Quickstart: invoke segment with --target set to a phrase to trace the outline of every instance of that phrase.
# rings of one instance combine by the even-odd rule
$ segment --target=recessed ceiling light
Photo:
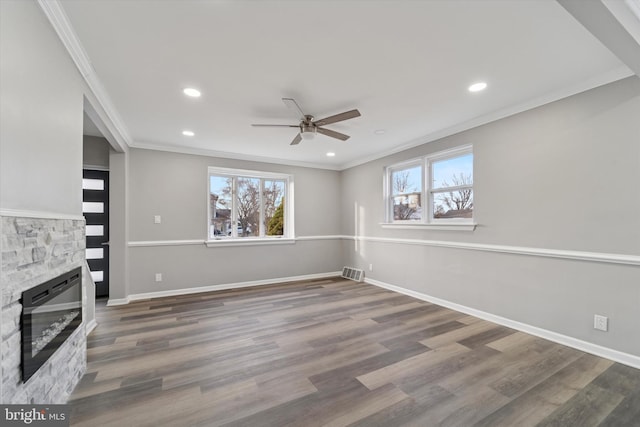
[[[192,131],[188,130],[185,130],[181,133],[185,136],[189,136],[190,137],[195,135],[196,134]]]
[[[384,129],[378,129],[374,131],[374,134],[378,135],[382,135],[386,133],[386,130]]]
[[[326,156],[330,157],[334,157],[336,154],[333,152],[328,152],[327,151]]]
[[[183,91],[184,94],[190,97],[199,97],[201,96],[201,92],[198,90],[194,88],[187,88],[183,89]]]
[[[487,87],[487,83],[483,82],[480,82],[473,84],[467,88],[471,92],[478,92],[483,90]]]

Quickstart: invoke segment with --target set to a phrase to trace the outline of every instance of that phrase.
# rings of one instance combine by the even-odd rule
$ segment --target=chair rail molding
[[[620,264],[636,266],[640,266],[640,255],[605,253],[571,250],[514,246],[465,242],[461,242],[434,240],[393,238],[365,236],[344,236],[345,239],[367,242],[426,246],[501,253],[565,259],[584,261]]]

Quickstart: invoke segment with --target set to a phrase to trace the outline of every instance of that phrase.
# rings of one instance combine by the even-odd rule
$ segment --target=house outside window
[[[385,169],[385,183],[386,223],[397,224],[441,224],[472,223],[474,202],[473,195],[473,157],[472,146],[466,146],[444,151],[390,166]]]
[[[208,221],[207,226],[208,240],[233,239],[269,239],[293,236],[292,193],[293,179],[291,175],[254,171],[209,167],[208,196]]]

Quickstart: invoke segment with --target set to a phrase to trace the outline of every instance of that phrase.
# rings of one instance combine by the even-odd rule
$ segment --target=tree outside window
[[[473,218],[474,201],[473,194],[473,155],[471,145],[443,152],[435,153],[420,159],[390,166],[386,168],[386,182],[385,195],[387,206],[387,219],[391,222],[406,223],[411,222],[427,224],[441,222],[470,222]],[[427,208],[423,213],[423,199]]]
[[[439,219],[472,218],[473,214],[473,153],[465,153],[465,154],[448,157],[441,159],[435,159],[428,162],[430,166],[431,174],[431,192],[433,219]]]
[[[285,235],[286,213],[285,199],[288,179],[281,179],[250,176],[219,175],[210,172],[209,181],[210,192],[209,197],[209,238],[217,239],[225,237],[236,238],[276,236],[281,237]],[[261,174],[254,171],[255,176]]]
[[[422,219],[422,184],[422,165],[416,165],[396,170],[392,170],[390,176],[392,190],[391,199],[393,215],[393,220],[398,221],[418,221]]]

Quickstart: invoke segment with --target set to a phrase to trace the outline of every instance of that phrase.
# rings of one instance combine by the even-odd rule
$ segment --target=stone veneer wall
[[[2,341],[0,349],[1,355],[2,394],[0,404],[52,404],[65,403],[86,370],[86,338],[84,322],[36,373],[24,384],[21,378],[21,342],[20,319],[22,308],[20,300],[23,291],[60,275],[84,264],[85,236],[85,221],[81,219],[50,219],[0,216],[2,235],[2,260],[0,281],[1,287],[2,321],[0,331]],[[83,295],[86,286],[83,282]]]

